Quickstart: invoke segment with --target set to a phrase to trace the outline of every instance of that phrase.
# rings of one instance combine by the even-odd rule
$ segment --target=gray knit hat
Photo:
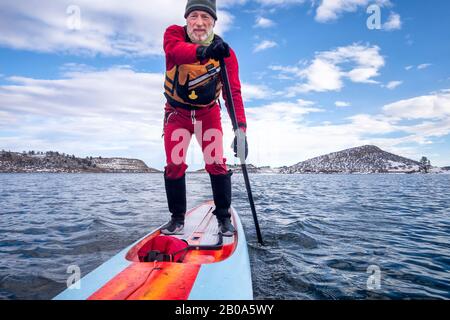
[[[192,11],[196,10],[200,10],[208,12],[215,20],[217,20],[216,9],[216,0],[188,0],[187,2],[185,14],[185,19]]]

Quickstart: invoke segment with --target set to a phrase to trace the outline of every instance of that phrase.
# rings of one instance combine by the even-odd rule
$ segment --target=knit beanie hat
[[[216,9],[216,0],[188,0],[187,2],[185,14],[185,19],[192,11],[199,10],[204,11],[208,13],[216,20],[217,20]]]

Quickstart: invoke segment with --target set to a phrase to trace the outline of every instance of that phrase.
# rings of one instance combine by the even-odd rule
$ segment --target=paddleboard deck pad
[[[142,261],[142,251],[157,237],[161,237],[160,228],[150,233],[123,250],[54,298],[56,300],[185,300],[246,300],[253,299],[251,273],[246,241],[242,225],[238,215],[234,208],[230,208],[233,224],[236,229],[235,235],[231,237],[222,237],[218,229],[217,219],[212,213],[215,207],[213,201],[208,201],[188,211],[185,218],[185,226],[183,234],[172,236],[186,241],[188,245],[181,261],[176,262],[164,261],[156,261],[146,262]]]

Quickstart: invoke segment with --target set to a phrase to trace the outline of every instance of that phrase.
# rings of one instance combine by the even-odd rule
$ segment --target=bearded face
[[[196,10],[191,12],[186,19],[187,25],[187,32],[190,38],[194,43],[196,42],[201,43],[208,39],[212,33],[215,25],[215,21],[213,17],[208,13],[200,10]]]

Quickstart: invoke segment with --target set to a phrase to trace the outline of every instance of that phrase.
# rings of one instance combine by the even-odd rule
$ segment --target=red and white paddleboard
[[[219,235],[216,217],[212,213],[215,207],[213,201],[209,201],[192,209],[186,213],[184,234],[175,236],[188,242],[189,246],[183,254],[181,262],[169,262],[163,261],[143,262],[142,253],[156,237],[161,237],[160,229],[153,231],[116,255],[54,298],[56,300],[188,300],[246,300],[253,299],[251,272],[246,240],[241,222],[234,208],[230,209],[232,216],[232,222],[236,229],[236,234],[232,237],[223,237]]]

